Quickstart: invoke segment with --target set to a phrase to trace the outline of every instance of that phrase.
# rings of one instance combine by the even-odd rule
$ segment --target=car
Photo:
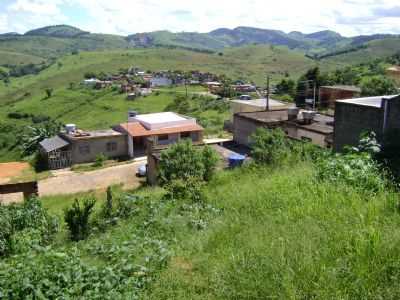
[[[137,173],[137,176],[140,177],[145,177],[147,174],[147,164],[139,166]]]

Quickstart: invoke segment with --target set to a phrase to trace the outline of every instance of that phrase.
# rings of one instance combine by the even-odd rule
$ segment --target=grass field
[[[125,260],[126,264],[137,263],[149,267],[150,284],[141,292],[144,299],[333,299],[396,299],[400,294],[399,278],[400,273],[398,245],[400,237],[396,230],[400,223],[400,217],[396,208],[397,194],[387,191],[373,195],[358,191],[348,186],[313,181],[314,167],[307,163],[299,163],[292,166],[279,169],[263,168],[220,172],[205,190],[208,206],[215,208],[201,213],[184,207],[183,203],[170,203],[161,200],[162,190],[144,188],[137,192],[141,195],[149,197],[137,215],[104,233],[96,234],[86,241],[75,244],[65,243],[66,234],[62,231],[52,247],[56,251],[75,251],[85,265],[105,268]],[[42,203],[52,212],[61,216],[64,208],[70,205],[75,197],[89,197],[82,195],[45,198]],[[151,261],[159,256],[158,249],[160,244],[167,253],[167,264],[154,266],[146,264],[145,257]],[[104,199],[104,194],[97,194],[98,199]],[[144,241],[159,241],[150,244]],[[200,228],[192,224],[203,224]]]

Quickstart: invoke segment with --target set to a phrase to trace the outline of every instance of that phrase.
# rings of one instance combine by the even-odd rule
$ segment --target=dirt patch
[[[0,163],[0,183],[4,183],[9,181],[11,178],[19,175],[25,170],[29,169],[30,167],[31,166],[27,163],[17,162],[13,162],[9,163]]]

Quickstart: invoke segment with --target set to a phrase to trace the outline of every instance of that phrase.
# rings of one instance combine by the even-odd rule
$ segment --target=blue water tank
[[[245,156],[238,154],[232,154],[228,157],[229,163],[229,167],[232,168],[238,167],[242,165],[245,160]]]

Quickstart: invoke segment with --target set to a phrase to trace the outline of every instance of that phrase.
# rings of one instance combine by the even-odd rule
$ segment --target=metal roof
[[[58,149],[60,149],[64,147],[69,145],[69,142],[65,141],[65,140],[58,136],[54,136],[54,137],[46,139],[41,142],[40,141],[40,146],[48,153]]]
[[[384,96],[368,97],[358,98],[343,100],[337,100],[337,102],[341,103],[345,103],[363,106],[367,106],[371,107],[380,108],[382,107],[382,101],[385,100],[391,100],[400,97],[400,95],[392,95],[390,96]]]

